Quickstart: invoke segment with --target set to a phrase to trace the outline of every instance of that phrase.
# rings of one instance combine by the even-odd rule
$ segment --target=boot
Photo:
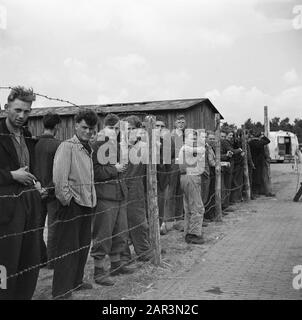
[[[83,282],[77,286],[75,290],[76,291],[85,290],[89,290],[93,289],[93,288],[92,284],[91,284],[87,282]]]
[[[110,275],[113,276],[121,275],[126,274],[131,274],[135,272],[135,269],[128,267],[121,263],[121,261],[116,261],[118,262],[111,262],[111,268]]]
[[[113,286],[114,284],[113,280],[110,278],[109,273],[104,270],[103,268],[95,267],[94,270],[94,280],[96,284],[106,286]]]
[[[189,244],[204,244],[204,242],[205,242],[203,237],[202,236],[198,236],[190,234],[187,234],[185,238],[185,241]]]

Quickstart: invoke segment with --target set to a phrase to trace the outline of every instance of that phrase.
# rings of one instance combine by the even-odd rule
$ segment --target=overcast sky
[[[128,0],[0,0],[0,5],[7,10],[7,27],[0,29],[0,85],[15,85],[22,84],[33,87],[36,92],[69,100],[78,104],[91,104],[208,97],[228,122],[241,123],[250,117],[255,120],[263,120],[263,106],[268,104],[270,116],[297,118],[302,116],[302,30],[293,27],[295,5],[302,5],[302,0]],[[38,98],[35,106],[54,106],[59,104]],[[0,94],[0,102],[3,107],[7,93],[2,90]]]

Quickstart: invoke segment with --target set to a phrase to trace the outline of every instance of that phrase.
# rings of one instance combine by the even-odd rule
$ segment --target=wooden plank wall
[[[184,114],[186,118],[187,122],[187,127],[197,129],[205,129],[208,131],[214,131],[215,127],[215,115],[210,107],[205,103],[201,103],[189,109],[183,110],[155,111],[151,114],[163,116],[166,120],[167,125],[170,130],[174,129],[174,125],[176,118],[178,114]],[[66,140],[74,135],[74,124],[73,115],[69,116],[67,115],[65,116],[61,116],[62,122],[58,131],[57,138],[61,140]],[[40,136],[43,132],[43,124],[42,117],[38,117],[34,118],[29,118],[29,128],[34,136]],[[103,128],[104,120],[105,115],[99,115],[98,131]],[[146,112],[137,112],[133,114],[136,114],[142,122],[146,116]],[[119,114],[120,118],[124,118],[131,114]]]

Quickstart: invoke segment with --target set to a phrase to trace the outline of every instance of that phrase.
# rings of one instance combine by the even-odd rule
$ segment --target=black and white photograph
[[[97,319],[154,316],[202,316],[204,301],[231,300],[302,300],[302,0],[0,0],[0,310],[2,300],[92,300],[97,303]]]

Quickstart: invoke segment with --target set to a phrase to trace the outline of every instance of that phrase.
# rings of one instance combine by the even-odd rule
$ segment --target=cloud
[[[202,92],[207,91],[213,98],[226,117],[234,120],[244,118],[256,106],[261,106],[265,103],[272,105],[279,105],[286,101],[294,104],[299,95],[299,79],[295,79],[299,70],[300,58],[294,54],[300,44],[292,33],[283,33],[289,30],[293,31],[291,17],[267,0],[269,4],[265,9],[257,7],[259,0],[130,0],[88,0],[28,0],[24,3],[17,0],[0,0],[8,9],[8,29],[0,34],[0,59],[1,81],[4,85],[23,84],[32,86],[39,92],[69,100],[79,104],[86,104],[202,97]],[[57,105],[53,102],[42,101],[43,105]],[[277,91],[284,93],[274,96],[269,92]],[[237,84],[229,87],[230,82]],[[281,77],[286,69],[287,73]]]
[[[86,64],[82,61],[79,60],[75,58],[69,57],[70,58],[66,58],[63,63],[66,68],[71,69],[75,69],[73,68],[80,70],[80,69],[83,70],[86,68]]]
[[[102,94],[99,94],[98,101],[122,102],[139,101],[179,98],[181,96],[185,93],[185,89],[191,80],[190,74],[185,70],[180,68],[172,71],[158,70],[154,70],[149,60],[145,57],[134,53],[131,53],[124,56],[119,56],[111,57],[99,65],[98,69],[101,74],[103,79],[105,79]]]
[[[283,78],[286,84],[291,85],[295,84],[299,81],[299,77],[295,69],[294,68],[290,70],[284,74]]]
[[[287,89],[275,95],[267,94],[256,87],[248,88],[241,86],[232,85],[221,91],[215,89],[205,93],[205,96],[209,98],[212,102],[221,112],[227,122],[235,123],[239,125],[249,118],[258,121],[263,121],[263,109],[266,104],[269,108],[269,116],[271,117],[280,116],[281,118],[288,117],[292,119],[299,116],[302,105],[302,86],[295,86]]]

